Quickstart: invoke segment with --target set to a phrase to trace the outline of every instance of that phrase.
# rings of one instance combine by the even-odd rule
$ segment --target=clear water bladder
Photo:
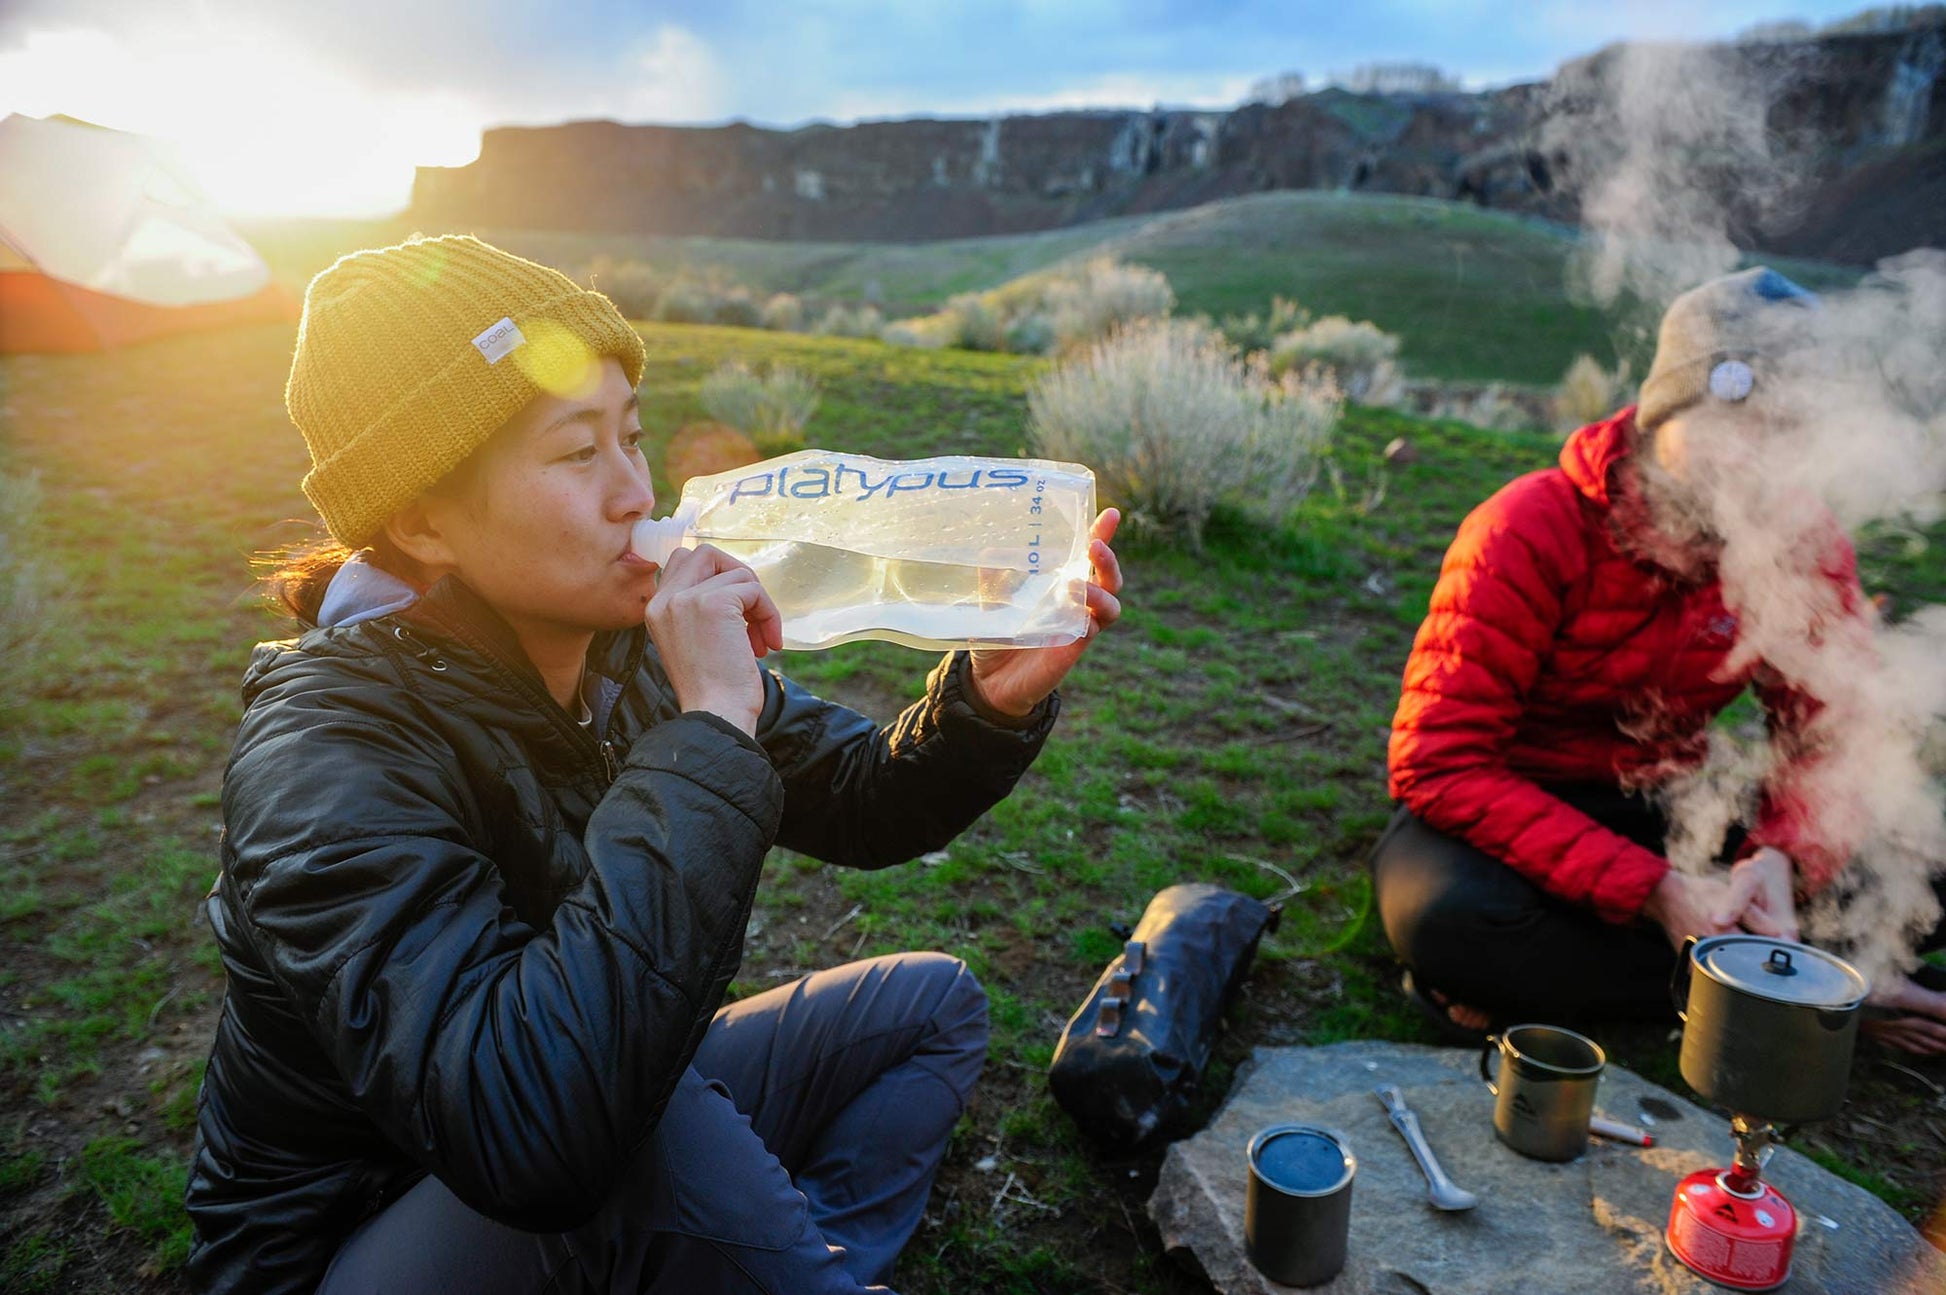
[[[781,612],[786,649],[816,649],[861,639],[880,639],[926,649],[1036,647],[1070,643],[1086,634],[1089,531],[1095,514],[1094,474],[1085,466],[1051,461],[957,456],[901,461],[808,449],[770,461],[688,481],[671,518],[637,523],[631,544],[639,555],[661,564],[675,548],[708,543],[750,565]]]

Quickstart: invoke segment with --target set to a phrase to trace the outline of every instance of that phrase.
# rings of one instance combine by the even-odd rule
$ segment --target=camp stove
[[[1678,1260],[1711,1282],[1741,1290],[1766,1291],[1782,1284],[1790,1276],[1798,1215],[1787,1199],[1761,1177],[1761,1168],[1773,1152],[1774,1126],[1736,1114],[1731,1126],[1738,1145],[1733,1164],[1729,1169],[1706,1168],[1688,1175],[1677,1187],[1667,1227],[1667,1243]]]
[[[1789,1279],[1799,1219],[1795,1209],[1761,1174],[1777,1142],[1773,1121],[1794,1124],[1835,1115],[1846,1089],[1860,1007],[1869,988],[1862,975],[1841,960],[1805,945],[1761,936],[1730,935],[1686,943],[1673,988],[1685,1026],[1680,1062],[1685,1080],[1700,1094],[1736,1112],[1731,1125],[1737,1148],[1730,1167],[1701,1169],[1685,1177],[1676,1189],[1666,1231],[1667,1245],[1678,1260],[1709,1281],[1738,1291],[1767,1291]]]

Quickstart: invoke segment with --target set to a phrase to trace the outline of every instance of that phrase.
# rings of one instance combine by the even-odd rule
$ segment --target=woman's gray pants
[[[937,953],[905,953],[848,964],[735,1003],[720,1010],[651,1138],[601,1212],[586,1225],[563,1235],[523,1233],[478,1215],[430,1176],[360,1227],[335,1257],[319,1295],[377,1295],[461,1291],[498,1295],[593,1291],[693,1295],[716,1292],[802,1295],[883,1290],[896,1257],[923,1217],[934,1173],[986,1056],[987,997],[962,961]]]

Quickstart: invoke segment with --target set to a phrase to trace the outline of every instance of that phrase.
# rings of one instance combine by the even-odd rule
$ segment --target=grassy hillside
[[[1166,1262],[1141,1209],[1160,1157],[1109,1158],[1080,1141],[1041,1077],[1061,1026],[1154,890],[1177,881],[1214,880],[1263,897],[1301,882],[1228,1022],[1210,1078],[1207,1111],[1251,1047],[1371,1036],[1425,1040],[1372,916],[1362,859],[1387,816],[1382,760],[1398,677],[1445,544],[1465,511],[1512,475],[1550,462],[1552,442],[1352,410],[1335,451],[1344,494],[1325,489],[1275,532],[1219,524],[1204,555],[1134,538],[1124,545],[1128,614],[1074,674],[1056,735],[1018,791],[941,855],[876,874],[847,872],[779,851],[768,863],[735,993],[750,993],[849,958],[908,948],[943,948],[969,960],[992,994],[994,1034],[989,1066],[898,1279],[906,1292],[1185,1292],[1201,1289]],[[196,1086],[222,989],[198,906],[214,872],[221,772],[238,713],[236,688],[250,643],[281,630],[252,600],[249,554],[301,534],[303,446],[280,409],[292,330],[274,325],[83,357],[0,357],[0,470],[38,473],[45,492],[39,523],[17,539],[55,576],[61,604],[35,671],[0,717],[0,1260],[0,1289],[177,1291],[186,1227],[178,1208]],[[645,416],[654,455],[678,425],[699,415],[698,383],[723,358],[780,359],[813,372],[826,387],[812,441],[892,457],[953,450],[1012,453],[1023,447],[1030,360],[736,330],[650,326]],[[930,657],[882,644],[785,655],[781,669],[884,720],[915,695]],[[1832,1127],[1814,1129],[1811,1147],[1918,1217],[1946,1185],[1939,1165]],[[1898,541],[1865,547],[1867,580],[1907,598],[1946,590],[1941,549]],[[1853,1100],[1875,1127],[1908,1128],[1933,1094],[1889,1071],[1861,1065]],[[1616,1061],[1679,1084],[1660,1028],[1602,1035]],[[1384,475],[1381,447],[1401,435],[1419,458]]]
[[[1112,220],[1044,233],[916,244],[775,243],[746,240],[638,238],[500,230],[477,232],[552,265],[583,267],[599,254],[636,259],[666,270],[714,265],[754,288],[826,299],[880,299],[891,313],[908,313],[936,305],[954,293],[984,289],[1063,260],[1112,254],[1165,272],[1185,312],[1233,313],[1264,309],[1276,294],[1295,298],[1315,313],[1368,318],[1403,338],[1402,364],[1415,377],[1552,384],[1579,351],[1610,363],[1616,354],[1617,320],[1569,299],[1570,262],[1579,242],[1574,230],[1462,204],[1383,195],[1283,191],[1242,197],[1180,212]],[[266,222],[245,227],[296,287],[343,249],[405,233],[397,224]],[[1794,262],[1789,269],[1812,284],[1846,281],[1850,272]]]

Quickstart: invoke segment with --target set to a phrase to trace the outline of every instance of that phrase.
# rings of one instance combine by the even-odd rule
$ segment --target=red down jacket
[[[1631,451],[1633,407],[1571,435],[1557,467],[1517,478],[1471,512],[1450,547],[1406,668],[1389,747],[1390,793],[1426,823],[1506,862],[1546,891],[1618,922],[1632,919],[1670,866],[1664,858],[1606,829],[1546,790],[1550,782],[1650,783],[1702,760],[1709,722],[1753,683],[1781,749],[1807,760],[1794,736],[1818,705],[1759,665],[1733,675],[1724,672],[1738,629],[1717,582],[1689,582],[1617,548],[1616,468]],[[1842,852],[1817,838],[1801,804],[1788,793],[1793,771],[1789,756],[1768,787],[1750,842],[1775,846],[1794,858],[1804,890],[1822,886],[1843,862]],[[1862,607],[1852,548],[1841,536],[1824,570],[1842,589],[1846,609]]]

